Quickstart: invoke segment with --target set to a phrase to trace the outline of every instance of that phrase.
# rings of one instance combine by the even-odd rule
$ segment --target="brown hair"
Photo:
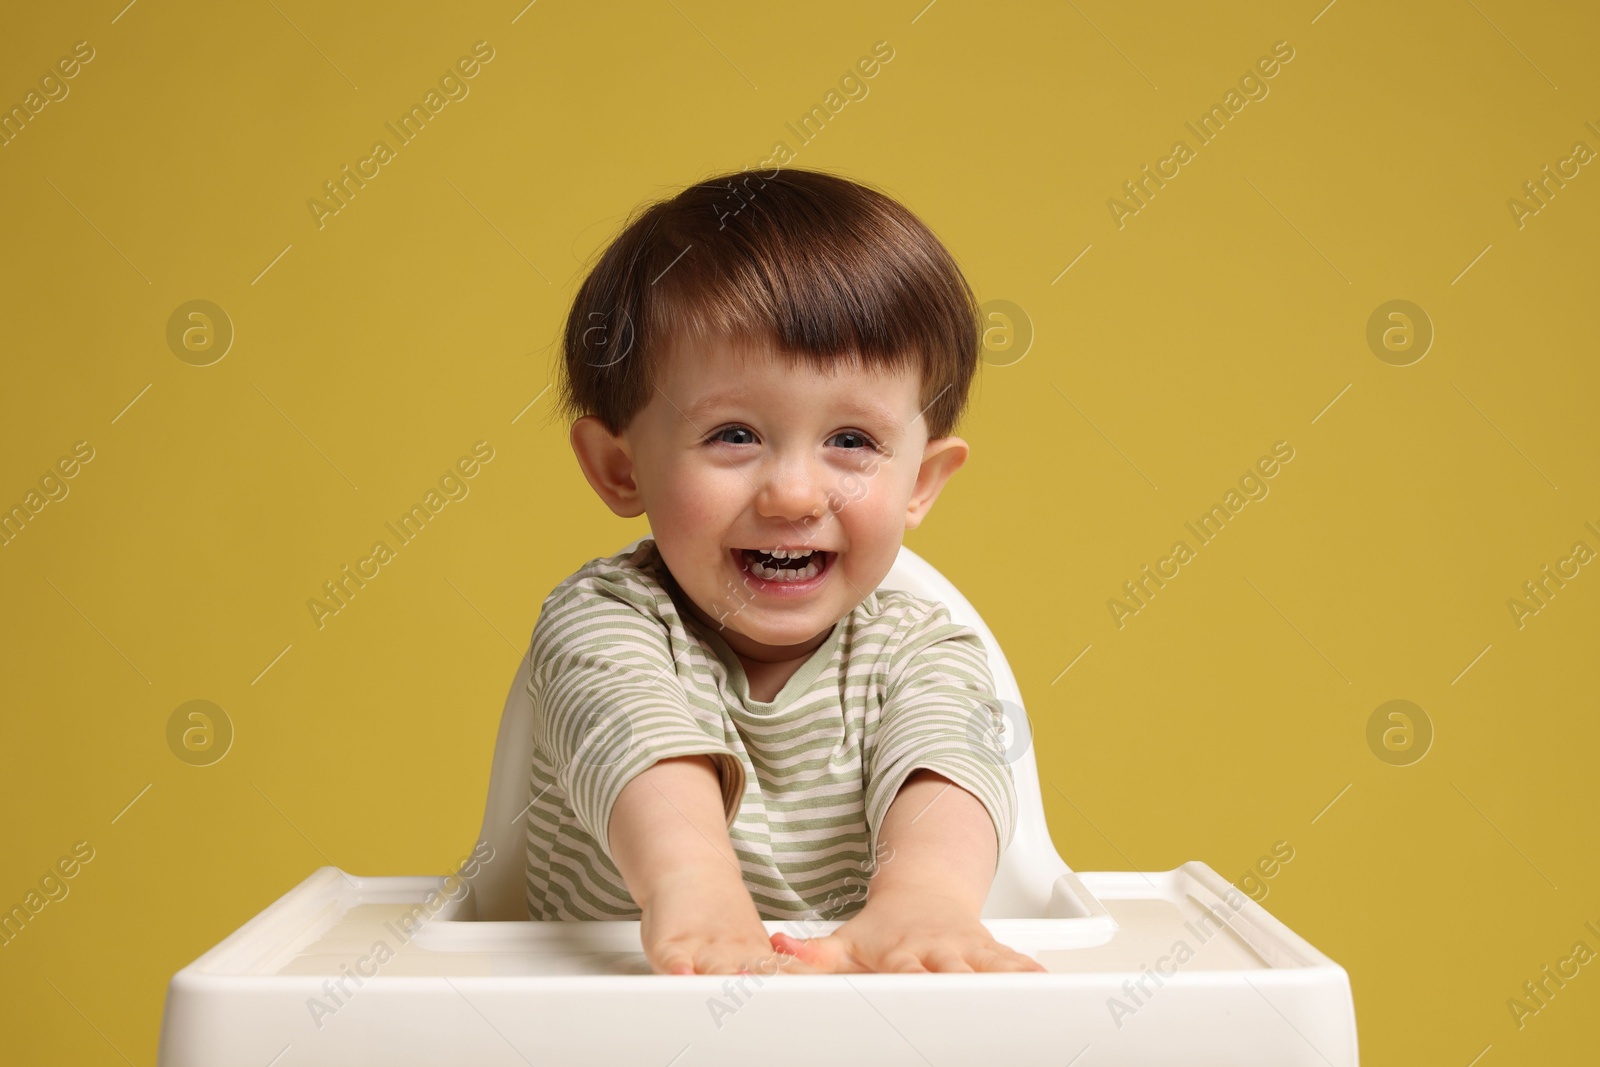
[[[908,209],[884,193],[839,176],[805,169],[775,170],[769,175],[735,171],[706,179],[668,198],[637,208],[581,284],[563,329],[561,387],[554,413],[569,420],[594,414],[612,434],[620,434],[653,395],[656,364],[676,341],[717,336],[759,344],[824,370],[840,358],[893,371],[919,368],[922,378],[921,402],[930,440],[951,434],[959,421],[979,361],[981,324],[975,296],[952,257],[929,228]]]

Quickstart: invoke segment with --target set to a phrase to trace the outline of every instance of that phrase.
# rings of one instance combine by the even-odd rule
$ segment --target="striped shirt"
[[[902,783],[917,768],[928,768],[963,786],[981,801],[994,823],[998,855],[1011,842],[1017,799],[1000,740],[1003,721],[984,646],[974,629],[953,622],[945,604],[897,590],[875,590],[845,617],[771,701],[752,700],[742,664],[720,634],[680,606],[689,603],[649,538],[631,552],[593,560],[559,584],[544,602],[533,634],[529,691],[535,711],[527,838],[527,900],[534,920],[637,919],[642,916],[612,858],[607,830],[613,804],[629,779],[663,758],[704,753],[717,769],[730,839],[761,919],[846,919],[863,905],[881,824]]]

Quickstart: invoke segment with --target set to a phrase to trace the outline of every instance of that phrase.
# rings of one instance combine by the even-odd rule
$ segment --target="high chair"
[[[966,598],[929,563],[904,546],[882,586],[945,603],[953,619],[981,635],[1008,720],[1002,739],[1014,776],[1019,813],[1014,838],[1002,856],[980,917],[998,941],[1038,960],[1050,973],[655,975],[643,957],[639,921],[533,922],[526,919],[524,813],[529,802],[533,708],[526,692],[530,659],[525,654],[503,709],[476,856],[450,875],[357,877],[323,866],[171,979],[162,1024],[157,1067],[308,1067],[563,1064],[686,1067],[717,1064],[1032,1065],[1055,1067],[1357,1067],[1354,1001],[1343,969],[1198,860],[1167,871],[1074,873],[1056,852],[1047,828],[1032,741],[1017,682],[992,633]],[[822,937],[841,923],[766,921],[768,931]]]

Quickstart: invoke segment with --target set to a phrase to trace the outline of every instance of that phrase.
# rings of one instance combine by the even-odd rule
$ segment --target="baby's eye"
[[[715,432],[708,438],[706,443],[745,444],[749,441],[728,441],[723,439],[726,434],[740,434],[753,435],[747,428],[740,426],[729,426]]]
[[[842,438],[853,440],[856,444],[848,444],[841,446],[852,450],[858,450],[863,448],[877,450],[877,444],[864,434],[854,431],[842,431],[832,437],[832,441]]]

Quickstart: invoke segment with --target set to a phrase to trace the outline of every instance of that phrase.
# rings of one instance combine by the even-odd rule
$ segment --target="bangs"
[[[959,418],[979,357],[979,316],[975,298],[952,258],[933,234],[901,204],[863,185],[819,172],[792,170],[769,176],[745,172],[700,183],[636,216],[608,248],[579,290],[565,333],[565,377],[561,409],[570,416],[597,415],[614,434],[623,430],[652,394],[657,363],[675,348],[723,339],[767,350],[827,371],[842,361],[868,369],[920,371],[930,439],[949,435]]]

